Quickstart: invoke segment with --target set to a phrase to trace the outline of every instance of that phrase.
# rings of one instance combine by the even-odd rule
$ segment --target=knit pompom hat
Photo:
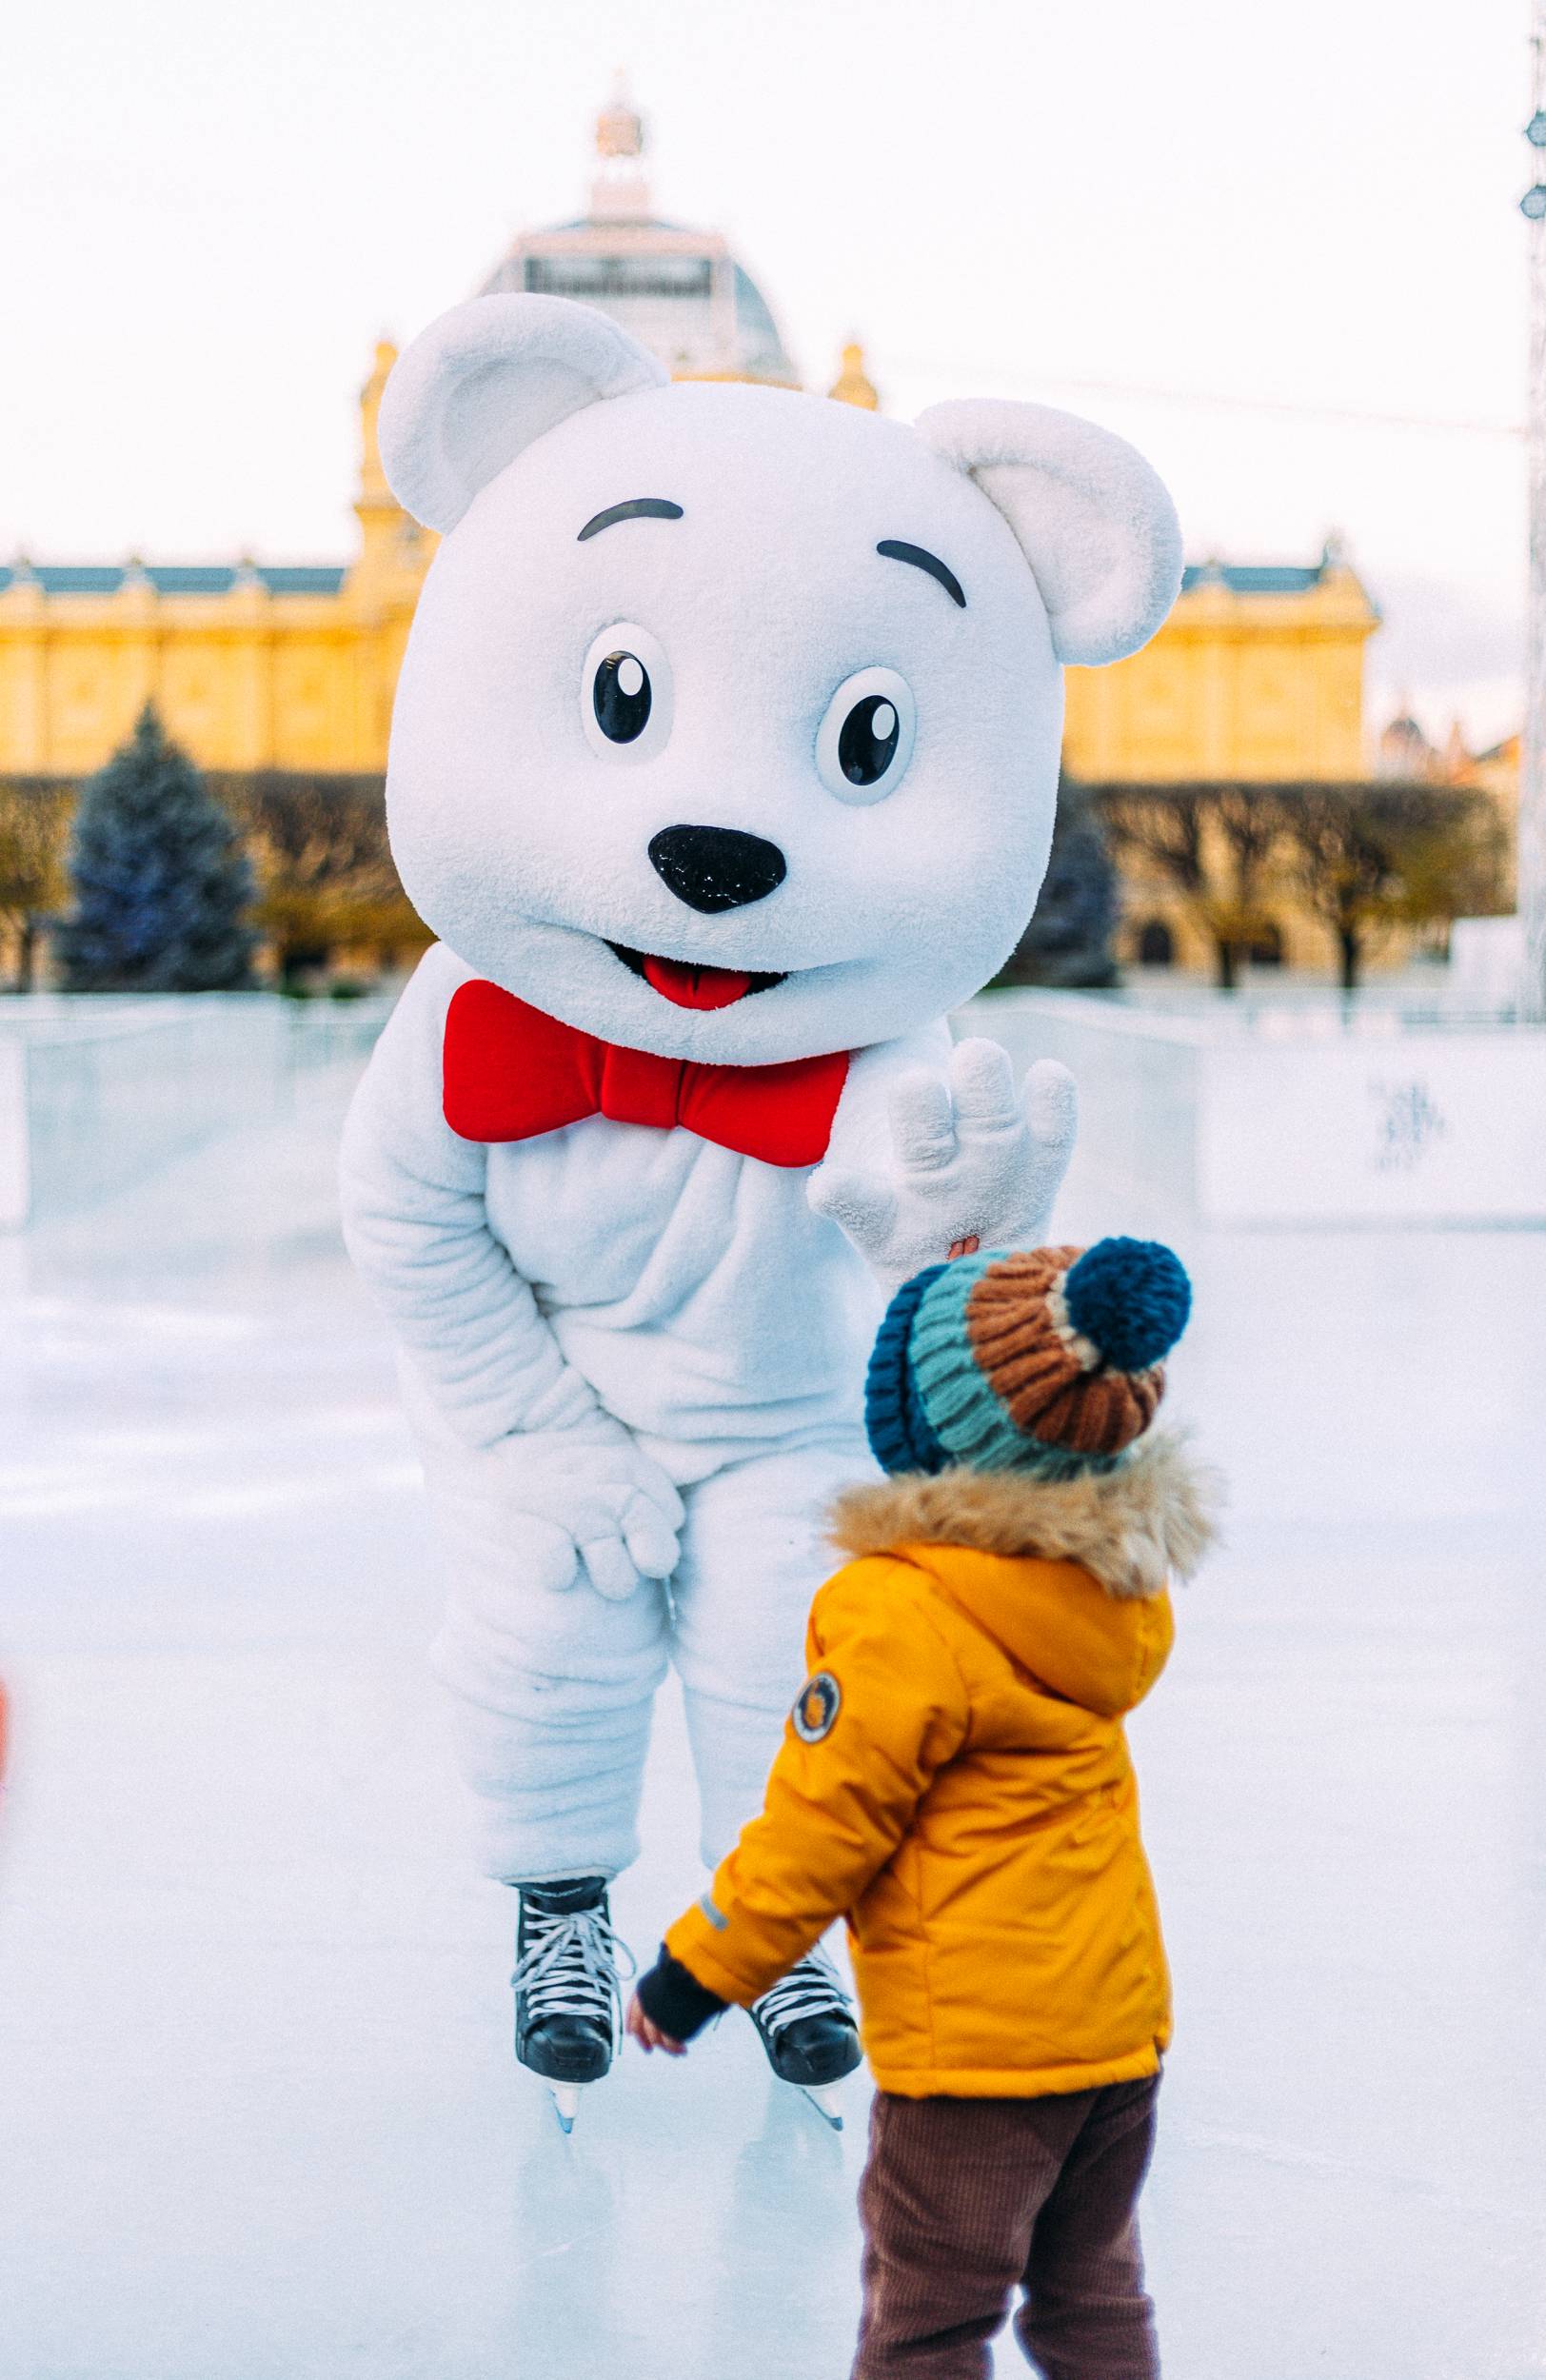
[[[937,1472],[953,1463],[988,1471],[1021,1469],[1057,1478],[1110,1468],[1149,1425],[1164,1390],[1161,1359],[1179,1338],[1190,1312],[1190,1283],[1179,1259],[1161,1244],[1113,1237],[1084,1251],[1069,1246],[979,1254],[927,1268],[904,1284],[892,1300],[875,1343],[866,1385],[866,1424],[874,1455],[887,1472]]]

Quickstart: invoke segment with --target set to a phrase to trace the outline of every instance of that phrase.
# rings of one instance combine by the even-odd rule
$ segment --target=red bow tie
[[[675,1060],[610,1043],[564,1023],[487,981],[471,981],[455,991],[447,1010],[444,1046],[444,1114],[457,1137],[479,1142],[515,1141],[545,1134],[599,1113],[616,1121],[664,1128],[682,1125],[704,1140],[772,1165],[793,1168],[816,1165],[824,1157],[848,1065],[846,1052],[776,1064],[739,1066]]]

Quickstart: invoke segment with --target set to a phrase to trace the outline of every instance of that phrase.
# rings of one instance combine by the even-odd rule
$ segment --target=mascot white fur
[[[402,1341],[406,1385],[450,1557],[451,1602],[437,1663],[459,1699],[466,1767],[485,1818],[487,1872],[521,1887],[516,2048],[569,2114],[616,2051],[615,1965],[605,1887],[631,1860],[653,1696],[670,1659],[681,1673],[711,1865],[755,1808],[802,1666],[803,1616],[820,1576],[819,1512],[832,1488],[869,1465],[859,1418],[864,1362],[884,1291],[958,1245],[1038,1242],[1073,1141],[1073,1083],[1059,1066],[1033,1067],[1022,1102],[995,1043],[950,1041],[943,1017],[1001,966],[1032,910],[1051,842],[1062,718],[1061,664],[1107,662],[1136,649],[1163,620],[1179,584],[1179,531],[1165,489],[1127,444],[1064,413],[1017,403],[945,403],[908,426],[823,399],[746,385],[671,385],[656,359],[601,313],[556,298],[488,296],[446,314],[397,364],[381,410],[382,459],[400,501],[443,539],[418,604],[396,700],[386,796],[392,849],[412,902],[438,935],[381,1039],[347,1127],[344,1172],[347,1244]],[[858,2061],[847,2006],[818,1958],[754,2011],[776,2073],[819,2088]]]

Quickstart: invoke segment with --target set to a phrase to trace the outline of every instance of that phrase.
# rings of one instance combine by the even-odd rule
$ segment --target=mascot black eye
[[[896,753],[901,724],[896,704],[887,698],[871,695],[863,698],[849,710],[839,733],[838,761],[845,781],[860,788],[873,787],[884,774]]]
[[[884,799],[899,786],[910,762],[916,727],[916,708],[908,684],[894,670],[878,665],[859,672],[844,681],[831,699],[818,733],[816,754],[818,770],[827,789],[846,803],[863,805]]]
[[[614,651],[604,658],[595,673],[592,698],[595,716],[603,734],[612,743],[622,744],[634,742],[647,725],[651,705],[650,679],[642,662],[632,652]]]
[[[595,637],[585,657],[581,683],[581,723],[593,750],[611,761],[645,760],[661,749],[670,732],[672,703],[672,681],[669,663],[657,638],[635,623],[617,622]]]

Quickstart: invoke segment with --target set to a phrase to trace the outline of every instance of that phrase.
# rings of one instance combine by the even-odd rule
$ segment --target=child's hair
[[[866,1425],[874,1456],[887,1472],[937,1472],[954,1463],[982,1470],[1027,1470],[1056,1478],[1112,1468],[1151,1422],[1164,1390],[1162,1360],[1184,1330],[1192,1303],[1189,1279],[1174,1252],[1156,1242],[1111,1237],[1084,1251],[1069,1246],[982,1253],[926,1268],[902,1286],[890,1304],[872,1353],[866,1387]]]

